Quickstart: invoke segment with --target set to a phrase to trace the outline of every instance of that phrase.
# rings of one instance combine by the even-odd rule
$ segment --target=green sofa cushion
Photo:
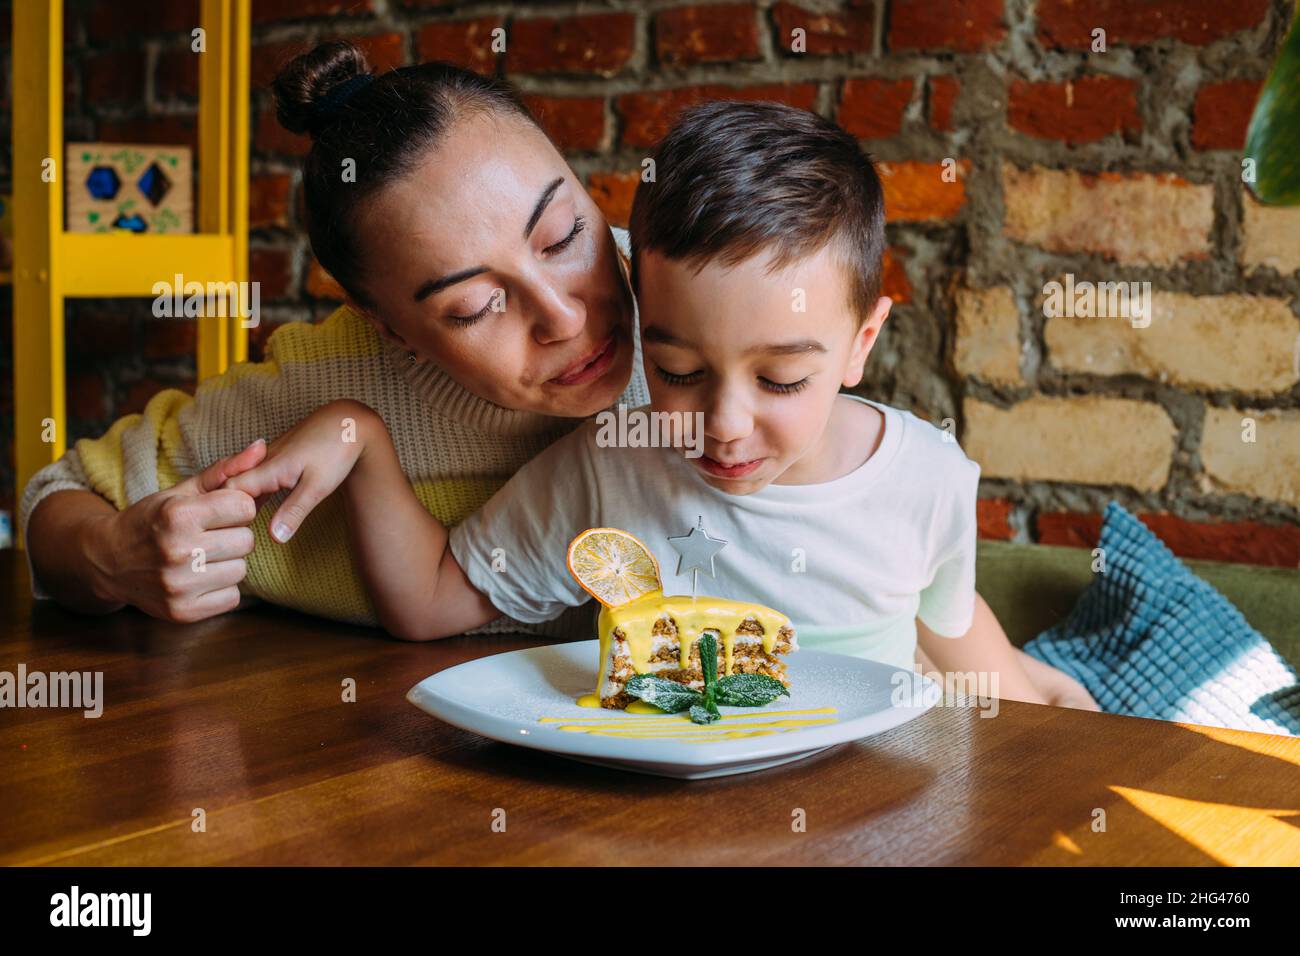
[[[977,590],[991,607],[1014,645],[1021,646],[1068,615],[1091,579],[1091,553],[1088,549],[982,540],[977,545]],[[1195,560],[1184,560],[1187,567],[1222,593],[1292,666],[1300,669],[1300,570]]]

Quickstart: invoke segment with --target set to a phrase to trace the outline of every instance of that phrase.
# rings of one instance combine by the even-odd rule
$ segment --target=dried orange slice
[[[645,544],[628,532],[612,528],[592,528],[581,533],[570,543],[567,560],[569,570],[585,590],[607,607],[617,607],[662,588],[658,562]]]

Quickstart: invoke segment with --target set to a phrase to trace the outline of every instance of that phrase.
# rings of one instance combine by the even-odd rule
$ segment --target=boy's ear
[[[887,317],[892,306],[892,299],[882,295],[877,301],[868,320],[864,322],[855,335],[842,384],[847,387],[857,386],[863,378],[866,361],[870,352],[877,340],[880,329]]]

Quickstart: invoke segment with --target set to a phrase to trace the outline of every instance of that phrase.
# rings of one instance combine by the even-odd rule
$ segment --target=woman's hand
[[[292,489],[269,522],[273,539],[284,543],[298,530],[310,512],[345,480],[363,453],[367,436],[373,427],[383,427],[382,418],[365,404],[351,399],[339,399],[321,407],[271,443],[264,460],[256,466],[228,479],[222,487],[240,491],[254,498],[259,509],[269,495],[284,489]]]
[[[257,514],[252,497],[240,492],[220,488],[227,478],[262,461],[266,446],[260,438],[246,449],[165,490],[145,497],[125,509],[93,520],[79,546],[85,558],[91,589],[98,599],[119,607],[129,604],[154,617],[178,623],[191,623],[235,609],[241,600],[238,584],[247,575],[244,557],[254,549],[254,535],[249,526]]]

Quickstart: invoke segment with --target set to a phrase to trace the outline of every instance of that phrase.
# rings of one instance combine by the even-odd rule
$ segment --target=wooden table
[[[1283,818],[1300,812],[1300,740],[1008,702],[990,719],[971,707],[939,707],[895,730],[771,770],[714,780],[680,781],[613,771],[487,740],[427,716],[403,699],[407,689],[429,674],[479,656],[536,645],[531,637],[458,638],[420,645],[262,605],[191,626],[164,624],[131,609],[108,617],[84,617],[30,598],[26,558],[13,550],[0,552],[0,670],[103,671],[105,707],[93,720],[74,710],[0,709],[0,864],[266,864],[1137,864],[1300,864],[1300,830]],[[701,837],[709,822],[743,808],[750,836],[723,842]],[[356,681],[356,703],[342,702],[344,679]],[[791,832],[795,810],[806,813],[807,832]],[[496,809],[505,810],[506,832],[492,832]],[[205,832],[194,832],[194,810],[205,813]]]

